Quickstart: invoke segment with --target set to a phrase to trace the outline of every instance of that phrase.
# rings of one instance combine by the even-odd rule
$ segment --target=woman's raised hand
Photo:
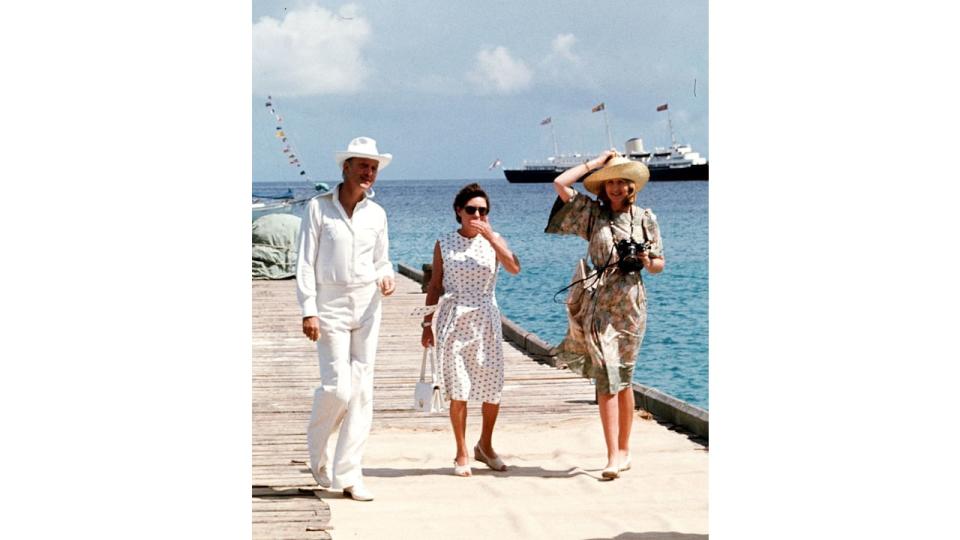
[[[467,228],[479,234],[489,241],[493,234],[493,230],[489,223],[486,219],[481,220],[476,220],[472,221],[467,224]]]
[[[595,158],[587,162],[587,165],[590,170],[594,170],[603,166],[608,161],[613,157],[620,154],[614,149],[610,149],[605,151]]]

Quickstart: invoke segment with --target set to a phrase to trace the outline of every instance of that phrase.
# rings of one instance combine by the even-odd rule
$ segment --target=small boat
[[[253,193],[253,197],[259,199],[293,199],[295,195],[292,189],[288,189],[286,193],[279,195],[259,194],[255,192]]]
[[[329,191],[329,185],[323,182],[319,182],[314,184],[315,193],[307,197],[296,198],[292,189],[288,189],[286,193],[279,195],[274,195],[254,194],[252,202],[252,221],[256,221],[259,218],[265,215],[279,213],[284,213],[300,215],[305,207],[307,202],[314,197],[319,194]]]
[[[301,202],[310,199],[305,199],[300,201],[296,201],[291,199],[291,200],[270,201],[254,200],[252,204],[252,221],[256,221],[260,217],[270,214],[281,213],[298,213],[294,210]]]

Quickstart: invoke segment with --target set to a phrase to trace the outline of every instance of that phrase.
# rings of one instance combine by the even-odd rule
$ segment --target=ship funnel
[[[626,141],[625,146],[625,151],[626,155],[642,154],[646,153],[644,149],[642,139],[638,138],[633,138]]]

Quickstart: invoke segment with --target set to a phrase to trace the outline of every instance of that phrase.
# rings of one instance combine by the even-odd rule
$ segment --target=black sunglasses
[[[481,216],[486,216],[490,210],[486,207],[477,207],[468,205],[463,208],[470,215],[475,215],[478,211]]]

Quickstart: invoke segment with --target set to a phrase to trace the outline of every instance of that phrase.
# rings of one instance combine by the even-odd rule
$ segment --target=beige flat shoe
[[[615,479],[619,477],[620,468],[616,466],[611,466],[603,469],[601,474],[602,478],[606,479],[611,480]]]
[[[632,465],[631,462],[631,457],[632,456],[628,455],[625,461],[620,465],[619,470],[621,472],[625,471],[630,470]]]
[[[476,460],[485,463],[490,469],[501,472],[506,471],[507,467],[503,461],[501,460],[499,456],[492,458],[486,456],[479,446],[479,444],[477,444],[474,449]]]

